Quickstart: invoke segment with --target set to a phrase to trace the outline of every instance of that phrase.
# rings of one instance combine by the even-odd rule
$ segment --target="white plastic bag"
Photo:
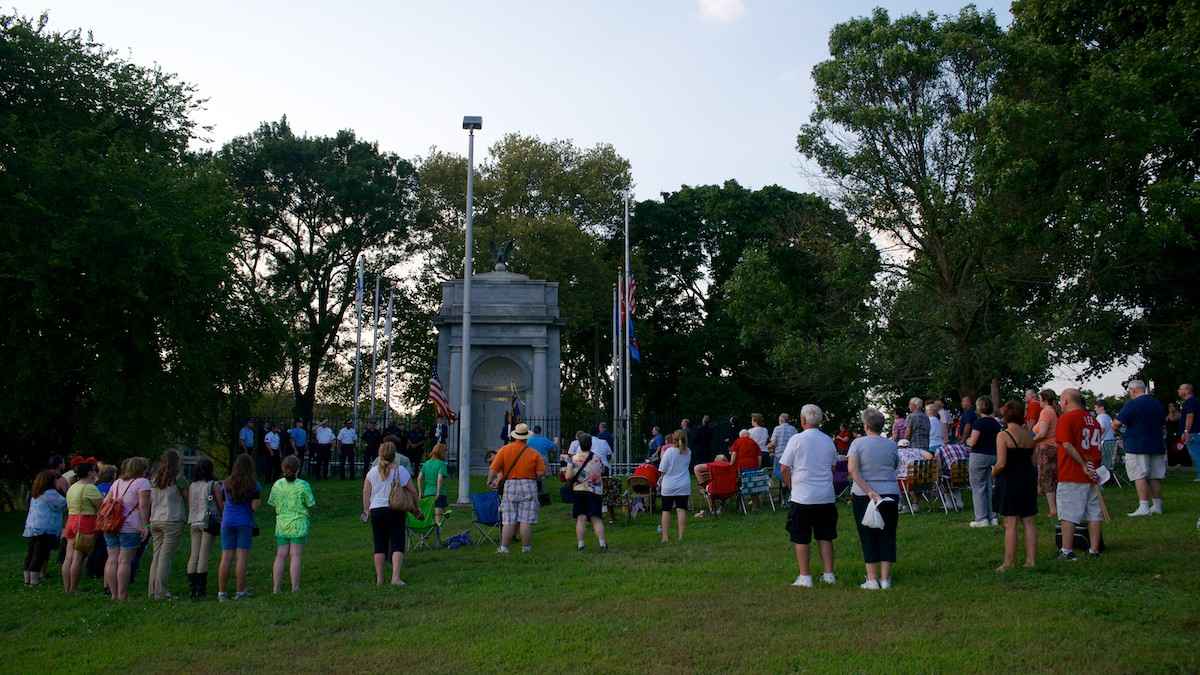
[[[873,500],[869,501],[862,520],[862,525],[869,528],[879,529],[883,529],[885,526],[883,518],[878,509],[878,503]],[[879,503],[886,501],[893,501],[889,498],[882,498]]]

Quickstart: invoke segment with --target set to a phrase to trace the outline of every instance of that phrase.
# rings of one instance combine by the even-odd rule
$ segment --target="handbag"
[[[206,521],[204,531],[210,535],[215,537],[220,535],[222,518],[221,510],[218,507],[213,495],[213,491],[217,485],[217,481],[211,481],[206,501],[207,509]]]
[[[393,467],[392,480],[388,500],[389,506],[392,510],[404,513],[419,513],[416,491],[412,480],[402,486],[397,479],[399,467]]]
[[[522,447],[521,451],[517,455],[512,462],[504,472],[504,478],[498,481],[496,491],[503,498],[505,485],[507,482],[509,474],[519,461],[521,457],[528,448],[528,445]]]
[[[537,482],[537,495],[539,506],[548,506],[551,502],[551,498],[544,488],[543,481],[539,479]]]
[[[94,534],[77,533],[73,540],[73,546],[76,551],[85,555],[91,554],[95,550],[96,539]]]
[[[590,450],[588,454],[580,468],[571,479],[566,480],[560,488],[560,497],[564,503],[574,503],[575,499],[574,494],[574,488],[583,472],[592,459],[594,454]]]

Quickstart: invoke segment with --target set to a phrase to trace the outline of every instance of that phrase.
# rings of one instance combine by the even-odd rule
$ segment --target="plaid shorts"
[[[504,494],[501,500],[500,508],[503,525],[518,523],[533,524],[537,523],[539,510],[537,481],[526,479],[515,479],[506,481],[504,487]]]

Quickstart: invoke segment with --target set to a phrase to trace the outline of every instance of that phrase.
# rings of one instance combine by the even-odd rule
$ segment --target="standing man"
[[[611,474],[611,460],[613,452],[611,444],[601,436],[598,435],[592,438],[591,450],[596,456],[600,458],[604,467],[602,475],[607,476]],[[605,426],[602,422],[598,428],[611,439],[612,435],[605,431]],[[573,445],[577,444],[578,440]]]
[[[530,435],[528,427],[525,423],[518,423],[510,434],[512,441],[501,447],[489,466],[488,484],[495,489],[503,481],[503,491],[500,508],[502,521],[501,541],[497,553],[507,554],[515,533],[519,530],[522,543],[522,553],[531,552],[532,525],[537,523],[539,509],[537,481],[546,474],[546,465],[540,453],[528,451],[527,441]]]
[[[280,428],[278,424],[272,424],[269,431],[265,434],[263,452],[261,456],[263,464],[263,469],[260,474],[267,483],[273,483],[276,475],[276,468],[280,460],[279,456],[281,444],[281,439]]]
[[[760,466],[766,466],[771,464],[771,457],[768,451],[768,447],[769,434],[764,424],[765,420],[764,416],[760,413],[751,413],[751,426],[749,430],[749,437],[758,445],[760,452]]]
[[[308,434],[304,427],[303,420],[296,420],[292,429],[289,430],[290,454],[295,454],[300,459],[302,467],[303,466],[307,450]]]
[[[1105,458],[1110,458],[1115,457],[1116,441],[1117,443],[1116,434],[1113,428],[1113,419],[1106,411],[1106,406],[1102,399],[1097,398],[1094,407],[1094,415],[1102,433],[1101,442],[1101,447],[1102,463],[1108,462]]]
[[[1153,397],[1147,394],[1146,385],[1140,380],[1132,380],[1126,385],[1130,399],[1122,408],[1112,426],[1119,431],[1123,430],[1125,445],[1125,459],[1127,475],[1135,484],[1139,500],[1139,507],[1128,515],[1133,518],[1163,513],[1161,482],[1165,476],[1166,464],[1164,433],[1166,413],[1164,406]]]
[[[328,479],[329,475],[329,466],[331,458],[331,450],[335,437],[333,432],[326,420],[322,419],[318,424],[316,431],[316,463],[315,478],[320,479]]]
[[[362,437],[363,443],[363,457],[364,475],[378,455],[378,450],[381,444],[383,436],[374,421],[369,421]]]
[[[1103,518],[1101,504],[1101,495],[1096,468],[1100,463],[1100,449],[1101,429],[1093,416],[1084,407],[1079,389],[1067,388],[1059,397],[1065,413],[1058,419],[1055,433],[1057,445],[1057,475],[1056,502],[1060,519],[1061,545],[1057,560],[1076,561],[1074,550],[1076,525],[1087,521],[1089,534],[1089,557],[1098,559]]]
[[[557,455],[557,447],[553,441],[543,435],[541,425],[535,425],[532,430],[532,434],[527,441],[528,446],[541,454],[545,463],[549,465],[551,457]]]
[[[977,415],[974,405],[974,401],[968,396],[963,396],[961,400],[962,410],[959,421],[957,437],[959,442],[965,444],[970,437],[972,432],[976,425]]]
[[[918,397],[912,397],[909,402],[909,413],[906,419],[906,436],[911,450],[918,450],[924,453],[928,453],[930,445],[930,438],[931,428],[929,417],[923,410],[923,400]]]
[[[1025,393],[1025,424],[1026,428],[1032,431],[1034,425],[1037,423],[1041,413],[1042,407],[1036,391],[1032,389],[1027,389]]]
[[[607,430],[607,426],[605,422],[600,422],[597,427],[596,438],[602,439],[609,446],[610,450],[614,443],[614,439],[612,433]]]
[[[657,458],[659,455],[659,449],[664,444],[664,439],[659,426],[653,426],[651,430],[651,438],[648,445],[651,458]]]
[[[797,432],[796,428],[790,424],[790,416],[786,413],[781,413],[778,418],[778,424],[772,431],[768,445],[768,449],[772,458],[772,474],[778,480],[782,481],[779,462],[781,455],[786,448],[790,440]]]
[[[695,462],[710,461],[714,457],[713,446],[715,438],[715,430],[711,422],[711,417],[708,415],[703,415],[700,427],[696,430],[695,437],[695,446],[689,446],[689,450],[695,454]]]
[[[787,527],[794,550],[799,574],[792,586],[811,589],[813,582],[810,567],[810,545],[813,538],[818,540],[823,567],[822,582],[829,584],[835,584],[833,542],[837,535],[837,513],[833,483],[833,469],[838,460],[835,446],[831,438],[818,429],[823,420],[823,412],[815,404],[807,404],[800,410],[803,431],[791,437],[780,461],[784,481],[791,484],[791,503]]]
[[[1181,439],[1186,446],[1192,459],[1195,475],[1194,482],[1200,482],[1200,403],[1196,398],[1193,384],[1185,383],[1179,386],[1178,393],[1183,402],[1181,408],[1180,429]]]
[[[339,462],[339,474],[342,479],[353,478],[354,474],[353,468],[357,439],[357,435],[353,426],[352,420],[346,419],[343,428],[337,433],[335,444],[338,450]],[[349,469],[349,474],[347,474],[347,464]]]
[[[255,446],[255,440],[254,419],[247,419],[243,427],[239,432],[238,439],[239,449],[241,453],[249,454],[253,457],[253,453]]]

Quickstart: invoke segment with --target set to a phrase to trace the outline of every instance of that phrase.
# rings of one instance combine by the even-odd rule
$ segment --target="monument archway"
[[[511,410],[512,396],[514,387],[522,403],[528,407],[530,384],[530,374],[518,361],[504,355],[489,355],[481,358],[477,363],[472,379],[472,449],[484,452],[498,448],[502,442],[501,435],[505,419],[505,413]]]

